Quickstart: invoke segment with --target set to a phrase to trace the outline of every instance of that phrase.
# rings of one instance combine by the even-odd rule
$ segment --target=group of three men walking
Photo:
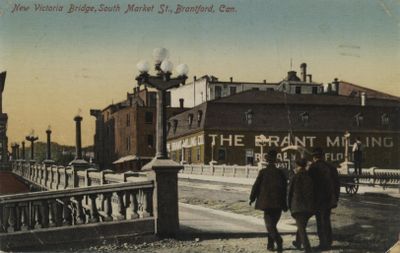
[[[268,240],[267,249],[271,250],[275,250],[275,244],[278,252],[282,252],[282,247],[283,241],[277,229],[277,224],[283,211],[290,209],[292,215],[296,221],[297,228],[296,239],[292,244],[299,249],[303,246],[305,252],[311,252],[311,248],[306,231],[306,227],[309,219],[314,215],[316,216],[318,236],[320,243],[318,248],[322,250],[329,249],[332,244],[332,231],[330,217],[331,213],[331,209],[337,207],[340,190],[337,168],[323,160],[323,149],[317,148],[312,152],[313,160],[307,171],[307,160],[301,159],[296,161],[295,173],[291,179],[288,187],[286,178],[282,170],[276,168],[275,164],[277,153],[274,149],[267,153],[267,164],[266,168],[261,169],[251,191],[250,198],[250,205],[256,200],[255,208],[264,211],[264,219],[268,233]]]

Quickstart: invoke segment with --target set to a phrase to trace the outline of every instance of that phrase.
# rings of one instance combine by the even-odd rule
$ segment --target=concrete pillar
[[[155,223],[155,230],[157,235],[162,236],[174,236],[179,230],[179,219],[177,173],[184,167],[173,161],[168,159],[153,159],[152,161],[144,166],[143,171],[147,172],[147,176],[150,180],[154,180],[155,186],[153,196],[153,211],[156,222]]]
[[[81,135],[81,125],[82,117],[78,115],[79,116],[74,117],[74,120],[76,124],[76,150],[75,159],[77,160],[81,160],[82,158],[82,152]]]
[[[25,154],[25,143],[23,140],[21,143],[21,159],[24,160],[26,159]]]
[[[51,160],[51,135],[52,131],[49,129],[46,130],[47,140],[47,147],[46,152],[47,150],[46,160]]]

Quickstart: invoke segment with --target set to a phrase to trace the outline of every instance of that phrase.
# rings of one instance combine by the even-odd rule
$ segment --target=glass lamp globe
[[[148,62],[146,61],[142,61],[144,60],[140,61],[139,61],[136,66],[138,70],[142,73],[148,72],[150,68],[150,66]]]
[[[167,49],[165,48],[155,48],[153,51],[153,56],[155,61],[157,62],[161,62],[165,60],[168,56],[169,53]]]
[[[187,76],[188,72],[189,72],[189,68],[187,64],[181,64],[177,66],[176,69],[178,76]]]
[[[171,73],[173,68],[173,64],[172,62],[168,60],[164,60],[164,62],[163,60],[160,67],[161,69],[164,73]]]

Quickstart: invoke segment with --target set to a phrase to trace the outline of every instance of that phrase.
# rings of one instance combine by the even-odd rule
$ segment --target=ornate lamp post
[[[81,134],[81,122],[83,118],[78,114],[78,115],[74,117],[74,119],[76,127],[76,150],[75,159],[69,163],[72,165],[76,167],[86,168],[89,165],[88,162],[83,159],[82,154]]]
[[[167,90],[184,83],[187,78],[188,68],[187,64],[182,64],[177,67],[177,77],[171,78],[173,64],[167,59],[168,51],[163,48],[158,48],[153,51],[153,55],[156,61],[155,65],[156,75],[154,76],[149,75],[149,64],[143,60],[137,64],[140,73],[136,78],[138,85],[145,85],[157,89],[157,106],[156,129],[156,154],[153,160],[144,166],[142,170],[146,172],[149,179],[155,181],[155,188],[153,196],[153,203],[158,203],[154,209],[154,216],[157,217],[155,226],[156,234],[169,236],[177,233],[179,229],[178,202],[177,172],[184,167],[168,158],[167,149],[167,129],[166,106],[166,94]]]
[[[144,85],[157,89],[157,107],[156,130],[156,154],[155,159],[168,159],[167,148],[167,129],[166,106],[166,94],[169,89],[177,87],[181,84],[184,84],[187,78],[188,68],[186,64],[179,64],[176,69],[178,76],[174,78],[171,77],[172,74],[173,64],[167,59],[168,55],[168,51],[164,48],[158,48],[153,51],[153,55],[155,59],[155,65],[156,75],[152,76],[148,73],[150,66],[147,61],[141,61],[136,65],[140,73],[136,78],[139,86]]]
[[[46,158],[44,162],[46,164],[50,164],[54,163],[54,162],[51,157],[51,134],[52,132],[50,126],[48,126],[48,129],[46,131],[47,140],[46,151]]]
[[[25,141],[22,141],[21,144],[21,159],[24,160],[26,159],[25,154]]]
[[[34,136],[34,131],[33,129],[29,135],[24,138],[31,143],[31,157],[30,155],[31,161],[35,162],[34,157],[34,142],[38,140],[39,138],[36,136]]]

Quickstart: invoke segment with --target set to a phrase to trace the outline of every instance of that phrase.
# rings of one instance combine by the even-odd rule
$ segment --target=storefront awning
[[[134,155],[127,155],[129,156],[125,156],[120,158],[113,162],[113,164],[118,164],[130,161],[139,160],[150,160],[153,158],[151,157],[141,157]]]

